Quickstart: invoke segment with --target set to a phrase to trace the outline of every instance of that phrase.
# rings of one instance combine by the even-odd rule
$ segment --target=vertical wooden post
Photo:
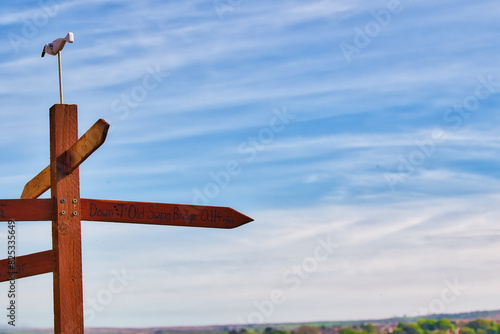
[[[54,209],[55,217],[52,224],[53,246],[56,261],[53,279],[54,289],[54,329],[56,334],[84,334],[81,241],[80,189],[78,168],[68,175],[66,171],[70,164],[69,155],[65,153],[78,139],[77,105],[56,104],[50,108],[50,159],[51,181],[51,195],[54,201]]]

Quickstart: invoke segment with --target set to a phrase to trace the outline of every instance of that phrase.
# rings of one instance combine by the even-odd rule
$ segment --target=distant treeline
[[[420,319],[413,323],[400,322],[394,326],[369,323],[365,324],[346,327],[338,327],[336,326],[328,327],[324,325],[315,326],[309,325],[302,325],[293,329],[288,329],[268,327],[261,331],[254,329],[248,329],[244,328],[237,330],[230,330],[224,334],[386,334],[390,333],[395,334],[500,334],[500,324],[492,320],[483,319],[479,319],[463,322],[446,319],[432,320],[434,319]]]
[[[437,320],[431,319],[419,319],[414,322],[395,322],[391,324],[371,323],[359,324],[348,326],[328,326],[323,324],[313,325],[310,324],[293,327],[291,325],[281,326],[254,327],[233,329],[229,329],[224,332],[217,332],[220,334],[500,334],[500,324],[495,321],[481,318],[474,320],[467,321],[459,320],[441,319]],[[207,334],[210,333],[206,331],[194,332],[185,332],[182,334]],[[164,331],[156,331],[155,334],[171,334],[174,332]]]

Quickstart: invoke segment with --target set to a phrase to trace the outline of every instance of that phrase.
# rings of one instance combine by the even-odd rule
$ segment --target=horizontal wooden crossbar
[[[52,199],[0,199],[0,221],[7,221],[11,220],[18,221],[51,221],[53,218],[53,214],[54,208]]]

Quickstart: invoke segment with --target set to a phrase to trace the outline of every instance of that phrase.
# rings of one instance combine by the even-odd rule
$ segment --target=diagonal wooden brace
[[[64,160],[66,161],[66,174],[70,174],[94,152],[103,144],[106,138],[109,127],[108,123],[102,119],[99,119],[69,150],[65,152],[66,156]],[[51,187],[50,178],[50,166],[48,166],[25,185],[21,198],[22,199],[36,199]]]

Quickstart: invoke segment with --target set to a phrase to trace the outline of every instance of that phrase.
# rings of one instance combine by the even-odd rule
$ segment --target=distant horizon
[[[446,316],[454,316],[471,314],[480,313],[497,313],[500,318],[500,309],[497,310],[479,310],[466,312],[431,314],[412,317],[393,317],[378,319],[364,319],[342,320],[321,320],[305,322],[289,322],[271,323],[253,324],[246,326],[253,327],[278,326],[281,325],[296,325],[320,323],[373,323],[393,320],[414,319],[414,318],[421,319],[425,319],[430,317],[435,318],[449,318]],[[234,324],[215,324],[211,325],[181,326],[157,326],[149,327],[145,326],[139,327],[85,327],[91,329],[145,329],[150,328],[173,329],[177,329],[181,330],[184,329],[209,328],[245,327],[245,326]],[[23,327],[15,329],[18,330],[30,329],[35,330],[49,330],[54,328],[52,327]],[[471,317],[473,318],[460,319],[459,321],[465,321],[479,318]],[[6,326],[0,326],[0,329],[12,329]],[[451,320],[456,321],[458,320]]]

